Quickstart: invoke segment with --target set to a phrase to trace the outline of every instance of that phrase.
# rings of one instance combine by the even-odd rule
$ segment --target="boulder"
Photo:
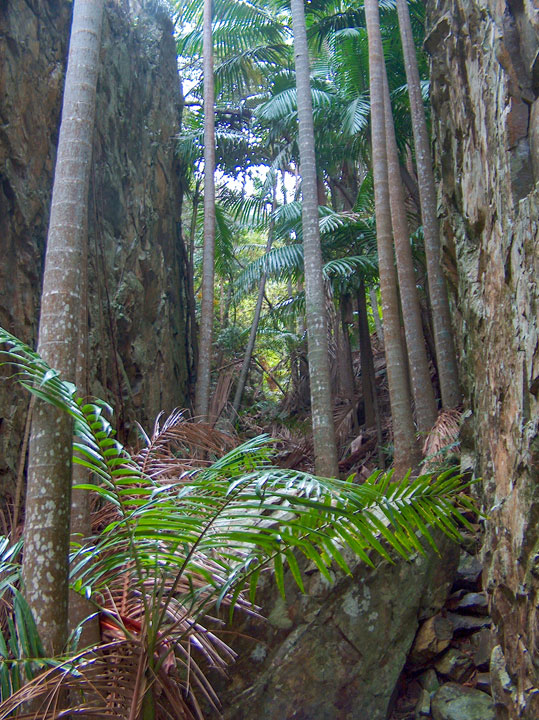
[[[485,593],[472,592],[464,594],[462,598],[458,602],[455,609],[460,613],[480,615],[488,615],[488,601]]]
[[[484,628],[471,637],[471,644],[474,652],[473,657],[474,665],[480,670],[488,670],[490,662],[490,658],[492,650],[492,633],[488,628]]]
[[[444,576],[443,587],[450,588],[458,561],[459,548],[443,539],[441,558],[432,553],[409,562],[382,563],[373,570],[360,563],[356,566],[352,577],[337,576],[335,584],[331,586],[315,571],[307,571],[304,596],[300,594],[289,576],[285,579],[286,600],[282,600],[272,584],[268,584],[259,600],[263,614],[271,620],[264,624],[247,615],[237,628],[244,638],[253,636],[258,644],[243,638],[235,648],[241,654],[227,682],[216,686],[224,708],[223,715],[228,720],[289,720],[353,720],[359,718],[386,718],[394,692],[418,627],[418,616],[427,605],[438,610],[445,599],[432,591],[431,578],[437,575]],[[412,715],[421,689],[418,683],[417,694],[410,708]]]
[[[428,669],[417,678],[422,688],[430,693],[435,692],[440,686],[436,672],[432,667]]]
[[[482,565],[480,561],[476,556],[463,552],[460,560],[454,583],[455,590],[462,588],[474,591],[479,589],[481,583]]]
[[[433,720],[495,720],[494,704],[491,697],[485,693],[475,689],[453,683],[446,683],[433,695],[431,706]]]
[[[421,692],[420,696],[415,708],[415,720],[420,720],[423,718],[431,718],[431,693],[424,689]]]
[[[453,630],[456,635],[464,635],[478,631],[484,628],[489,628],[492,624],[492,619],[488,616],[480,616],[464,615],[457,613],[447,613],[447,620],[452,623]]]
[[[448,647],[453,636],[453,623],[441,614],[432,617],[425,621],[420,628],[414,641],[409,657],[410,664],[424,665],[438,655]]]
[[[471,658],[467,655],[454,648],[449,648],[435,663],[434,667],[439,674],[457,682],[464,680],[471,672],[473,665]]]

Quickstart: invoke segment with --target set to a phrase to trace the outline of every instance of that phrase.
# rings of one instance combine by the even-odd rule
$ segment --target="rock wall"
[[[495,644],[491,664],[492,685],[499,718],[539,718],[539,628],[537,610],[539,599],[539,490],[537,471],[539,456],[538,425],[539,361],[537,284],[539,276],[538,234],[539,230],[539,11],[531,0],[429,0],[426,48],[430,54],[433,125],[445,258],[453,292],[454,313],[468,416],[462,438],[476,473],[484,478],[484,503],[490,517],[484,549],[485,581],[495,627]]]
[[[184,278],[186,267],[180,229],[182,195],[179,168],[174,149],[181,116],[181,95],[171,23],[167,14],[154,2],[152,11],[108,0],[105,11],[89,214],[89,338],[92,393],[110,401],[117,411],[116,421],[128,432],[135,419],[150,427],[157,412],[185,404],[190,364],[190,349],[185,328],[186,306]],[[0,7],[0,258],[0,324],[32,345],[36,340],[41,280],[72,7],[67,0],[15,0]],[[11,494],[29,400],[9,383],[0,382],[0,479],[4,493]]]
[[[226,720],[359,720],[385,720],[392,704],[396,686],[420,622],[435,615],[442,607],[451,588],[459,557],[459,547],[447,540],[438,538],[441,557],[431,552],[410,562],[382,563],[372,571],[364,563],[357,564],[352,577],[339,575],[331,587],[314,567],[305,571],[305,594],[300,594],[289,574],[285,576],[286,600],[282,598],[272,581],[263,587],[257,599],[268,622],[237,613],[240,617],[235,629],[239,636],[233,646],[239,653],[238,661],[230,668],[230,679],[216,683],[224,707],[223,714]]]

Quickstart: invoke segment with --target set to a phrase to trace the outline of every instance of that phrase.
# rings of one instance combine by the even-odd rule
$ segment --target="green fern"
[[[423,540],[434,549],[433,527],[458,542],[460,525],[469,526],[461,511],[473,509],[473,502],[464,492],[470,483],[452,470],[434,478],[428,475],[393,483],[391,473],[376,472],[361,486],[350,479],[318,478],[306,473],[272,467],[271,440],[266,435],[251,439],[214,462],[210,467],[176,475],[170,463],[152,456],[151,443],[138,461],[119,442],[107,417],[111,410],[105,403],[87,403],[76,396],[74,386],[61,380],[33,350],[0,328],[0,344],[7,347],[1,356],[17,368],[17,379],[34,394],[69,413],[75,419],[75,461],[90,470],[90,481],[80,487],[96,494],[116,512],[102,533],[87,545],[77,548],[71,560],[72,586],[99,604],[120,577],[143,606],[145,634],[133,637],[114,611],[111,616],[127,644],[143,643],[145,661],[158,679],[161,671],[160,653],[174,651],[178,667],[188,668],[191,656],[185,649],[206,614],[225,603],[232,613],[238,603],[245,608],[245,591],[253,602],[261,569],[272,565],[279,590],[283,593],[285,570],[304,589],[297,558],[302,555],[330,581],[332,566],[350,574],[350,561],[343,551],[346,547],[371,567],[379,557],[393,563],[395,555],[408,559],[414,552],[426,553]],[[19,668],[30,674],[41,667],[41,650],[35,643],[35,633],[18,590],[14,595],[15,621],[10,618],[1,651],[10,654],[9,670],[3,672],[6,692],[16,691],[22,681]],[[83,654],[66,669],[62,681],[71,686],[98,666]],[[33,691],[40,697],[49,690],[40,676],[4,706],[7,713]],[[193,679],[202,691],[208,691],[203,675]],[[179,414],[169,422],[182,422]],[[179,695],[174,702],[185,702]]]

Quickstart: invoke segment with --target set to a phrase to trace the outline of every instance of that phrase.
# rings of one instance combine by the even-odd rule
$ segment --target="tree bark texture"
[[[328,335],[325,305],[325,292],[322,273],[322,259],[318,216],[317,185],[309,60],[303,0],[291,0],[298,107],[300,166],[302,181],[302,214],[305,274],[306,316],[308,339],[312,423],[316,473],[326,476],[338,476],[337,454],[335,440],[328,351]]]
[[[377,241],[384,327],[384,337],[394,440],[394,463],[397,476],[402,475],[410,466],[414,466],[419,455],[415,435],[415,430],[407,387],[406,364],[400,334],[399,308],[393,246],[389,196],[384,114],[384,61],[380,30],[378,5],[377,0],[365,0],[365,12],[368,37],[371,111],[372,150]]]
[[[213,62],[212,13],[212,0],[204,0],[203,39],[204,113],[204,235],[202,285],[202,294],[199,335],[198,370],[195,398],[195,414],[200,421],[206,421],[208,417],[210,396],[214,292],[215,225],[216,224],[215,209],[215,99]]]
[[[380,468],[385,469],[385,461],[382,447],[383,443],[383,436],[377,391],[375,369],[368,322],[365,283],[362,279],[357,296],[358,318],[358,334],[360,350],[361,374],[365,413],[365,424],[367,428],[376,426],[377,436],[377,451]]]
[[[81,269],[87,224],[88,194],[95,113],[95,100],[103,9],[103,0],[75,0],[58,148],[45,262],[37,352],[66,380],[75,380],[81,297]],[[41,403],[34,415],[29,451],[23,578],[26,597],[33,612],[46,650],[50,653],[61,653],[66,639],[68,603],[68,558],[70,523],[72,430],[70,418],[50,406]]]
[[[351,308],[351,299],[349,295],[343,295],[339,300],[342,342],[337,342],[337,347],[339,354],[338,360],[341,378],[341,388],[344,395],[345,402],[352,403],[354,399],[355,389],[353,363],[352,353],[350,339],[348,317],[349,319]]]
[[[387,78],[387,72],[384,60],[384,105],[390,203],[403,321],[405,332],[411,384],[415,407],[417,426],[420,433],[425,434],[431,430],[437,418],[437,410],[423,333],[421,313],[410,241],[410,235],[406,216],[405,199],[401,177],[399,160]]]
[[[458,374],[446,285],[441,265],[441,251],[436,196],[429,141],[421,92],[420,81],[409,13],[406,0],[396,0],[409,94],[416,157],[416,161],[427,265],[429,292],[432,310],[437,360],[443,407],[450,408],[457,406],[462,401],[458,381]]]
[[[84,230],[81,246],[81,281],[78,350],[77,354],[76,383],[79,395],[86,398],[88,394],[88,334],[86,330],[88,326],[88,252],[87,229]],[[91,519],[90,496],[89,491],[82,489],[78,489],[74,486],[89,482],[88,470],[79,464],[72,464],[72,489],[70,515],[70,532],[71,542],[77,544],[84,544],[85,540],[91,536]],[[70,590],[68,601],[68,627],[69,633],[73,631],[94,612],[95,608],[88,599],[74,590]],[[79,642],[79,647],[83,648],[98,643],[100,638],[99,618],[96,616],[84,623]]]
[[[193,192],[192,209],[189,233],[188,256],[186,279],[186,288],[189,307],[188,320],[189,318],[189,334],[193,350],[193,365],[196,369],[198,365],[198,334],[194,285],[194,262],[195,246],[196,228],[201,194],[200,192],[201,180],[197,178]]]
[[[384,342],[384,335],[382,321],[379,310],[377,293],[376,289],[372,286],[370,286],[369,291],[369,297],[373,314],[374,322],[378,338],[383,345]]]

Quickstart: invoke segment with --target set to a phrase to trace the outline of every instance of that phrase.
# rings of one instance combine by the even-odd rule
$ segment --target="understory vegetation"
[[[92,494],[92,538],[73,538],[70,557],[70,588],[90,601],[91,615],[71,633],[67,654],[47,657],[30,609],[21,592],[20,560],[22,540],[13,545],[4,537],[0,543],[0,593],[6,622],[0,632],[0,684],[2,691],[0,718],[16,717],[57,717],[66,689],[80,717],[139,717],[203,718],[203,707],[219,708],[219,700],[206,676],[207,668],[225,669],[236,655],[221,633],[235,612],[256,613],[256,588],[261,573],[271,569],[280,591],[284,594],[284,571],[289,572],[302,592],[301,555],[331,583],[333,567],[350,574],[350,552],[373,568],[377,556],[391,562],[399,555],[406,559],[430,546],[436,551],[432,533],[434,527],[459,542],[459,527],[471,527],[462,512],[475,510],[466,490],[471,483],[453,470],[392,482],[392,473],[376,472],[363,482],[315,477],[308,473],[274,467],[271,437],[259,436],[235,446],[230,436],[204,424],[190,422],[181,410],[157,421],[150,436],[142,431],[143,445],[132,454],[117,440],[108,418],[113,409],[98,400],[88,404],[32,350],[2,329],[2,356],[16,368],[18,381],[40,399],[68,414],[74,421],[74,462],[88,471],[88,481],[74,488]],[[100,620],[101,641],[85,650],[76,648],[85,624],[97,616]]]
[[[0,328],[0,357],[33,397],[16,498],[4,515],[5,537],[0,537],[0,718],[90,717],[201,720],[221,705],[209,677],[234,662],[234,618],[237,613],[257,615],[256,592],[261,576],[270,575],[283,596],[286,576],[303,592],[305,567],[329,581],[361,561],[369,566],[436,551],[435,530],[457,542],[476,510],[467,490],[473,480],[455,470],[460,400],[445,283],[443,279],[428,136],[428,79],[422,51],[424,9],[416,0],[281,2],[188,0],[170,5],[183,90],[183,115],[176,139],[184,195],[183,238],[187,251],[187,325],[197,378],[183,408],[157,418],[152,432],[139,427],[124,445],[113,428],[113,404],[85,394],[91,374],[84,348],[88,333],[88,196],[103,0],[76,0],[46,255],[37,352]],[[74,211],[66,224],[65,206]]]

